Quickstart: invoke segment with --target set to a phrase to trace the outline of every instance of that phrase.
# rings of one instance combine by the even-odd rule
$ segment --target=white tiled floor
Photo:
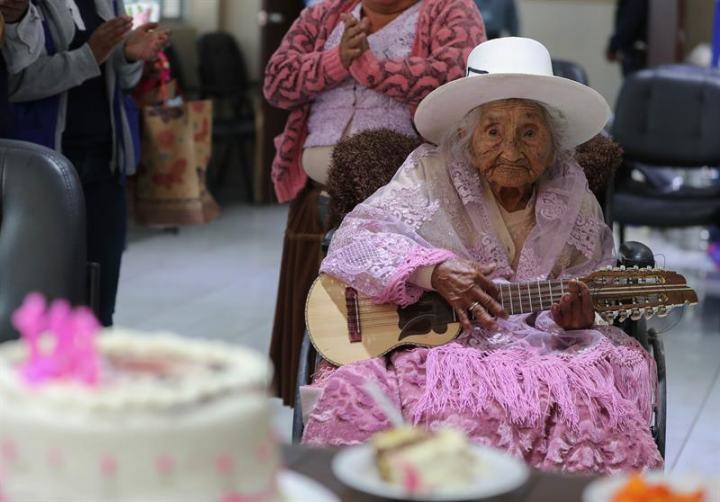
[[[170,330],[186,335],[229,339],[267,353],[270,337],[286,213],[285,206],[236,206],[226,209],[221,218],[209,225],[182,229],[178,235],[154,230],[134,229],[124,261],[115,322],[121,326],[151,330]],[[668,268],[681,269],[701,296],[702,303],[694,309],[654,322],[660,330],[678,322],[664,336],[667,358],[668,386],[668,409],[666,469],[714,474],[720,474],[720,388],[720,277],[702,252],[683,250],[668,243],[661,233],[639,229],[628,233],[630,238],[648,243]],[[277,422],[286,439],[290,434],[290,411],[277,402]]]

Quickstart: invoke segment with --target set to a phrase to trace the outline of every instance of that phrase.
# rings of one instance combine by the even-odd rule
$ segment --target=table
[[[317,449],[295,445],[290,445],[283,448],[285,467],[315,480],[333,492],[343,502],[373,502],[387,500],[353,490],[340,482],[333,474],[331,468],[331,460],[337,450],[329,449]],[[544,473],[534,470],[527,484],[515,492],[492,499],[498,502],[581,502],[583,489],[594,479],[588,476],[574,476]]]

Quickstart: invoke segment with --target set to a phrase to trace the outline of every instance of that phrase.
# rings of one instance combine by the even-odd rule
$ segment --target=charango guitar
[[[391,304],[376,304],[356,290],[329,276],[321,274],[310,289],[306,305],[306,324],[311,341],[321,356],[333,364],[340,365],[380,356],[399,346],[410,345],[430,347],[442,345],[451,341],[461,333],[461,326],[452,307],[437,293],[427,292],[414,304],[404,307]],[[676,272],[656,269],[620,268],[599,270],[579,279],[588,286],[594,309],[606,320],[648,317],[655,315],[664,316],[674,307],[697,304],[697,294],[687,284],[685,278]],[[498,284],[500,303],[509,315],[538,312],[549,309],[568,291],[570,280],[542,280],[530,282]]]

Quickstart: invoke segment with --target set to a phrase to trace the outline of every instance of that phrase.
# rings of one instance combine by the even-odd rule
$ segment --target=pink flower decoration
[[[168,475],[174,470],[175,466],[175,461],[171,456],[166,454],[162,454],[156,458],[155,466],[158,474],[163,475]]]
[[[219,474],[229,474],[233,470],[235,466],[235,462],[233,456],[229,454],[221,454],[216,460],[216,469]]]
[[[101,473],[107,477],[114,476],[117,471],[117,462],[115,458],[110,455],[106,455],[100,459],[99,465]]]
[[[56,300],[48,309],[45,301],[41,295],[34,293],[27,296],[23,304],[12,316],[12,321],[27,346],[29,355],[27,360],[19,370],[26,381],[33,386],[54,380],[75,380],[93,386],[99,382],[99,357],[95,344],[95,336],[101,327],[90,310],[85,307],[80,307],[73,310],[69,303],[63,300]],[[41,346],[41,336],[51,337],[55,345],[49,353],[44,353]]]

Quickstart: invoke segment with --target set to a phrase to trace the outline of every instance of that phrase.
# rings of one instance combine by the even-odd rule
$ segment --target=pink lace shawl
[[[360,388],[364,379],[375,379],[411,422],[432,428],[448,425],[462,428],[475,441],[502,447],[541,468],[603,472],[663,466],[648,429],[656,383],[653,359],[637,342],[613,326],[595,326],[590,329],[567,331],[556,325],[548,312],[543,312],[533,321],[523,314],[499,321],[497,330],[489,331],[477,326],[443,347],[396,350],[387,357],[362,361],[336,368],[325,365],[315,374],[313,386],[318,401],[310,413],[303,441],[314,444],[351,444],[366,441],[373,432],[389,427],[383,414]],[[337,277],[380,302],[413,303],[423,291],[407,281],[418,267],[435,264],[452,256],[497,264],[494,280],[519,281],[582,275],[612,262],[612,235],[579,167],[572,159],[552,167],[535,186],[535,223],[523,245],[516,269],[512,268],[495,230],[498,218],[474,168],[446,157],[438,150],[425,144],[411,154],[392,181],[351,212],[338,230],[320,270]]]
[[[550,168],[536,186],[535,223],[520,252],[517,269],[513,269],[495,230],[498,223],[484,195],[479,174],[475,168],[453,159],[448,159],[435,147],[422,145],[408,157],[391,182],[358,206],[344,220],[333,239],[328,256],[322,263],[321,271],[339,278],[380,303],[410,304],[417,301],[423,290],[407,281],[419,267],[437,264],[454,256],[497,265],[493,280],[526,281],[557,277],[575,277],[612,263],[613,245],[611,230],[604,224],[601,210],[594,196],[589,190],[584,173],[574,161],[569,160]]]

